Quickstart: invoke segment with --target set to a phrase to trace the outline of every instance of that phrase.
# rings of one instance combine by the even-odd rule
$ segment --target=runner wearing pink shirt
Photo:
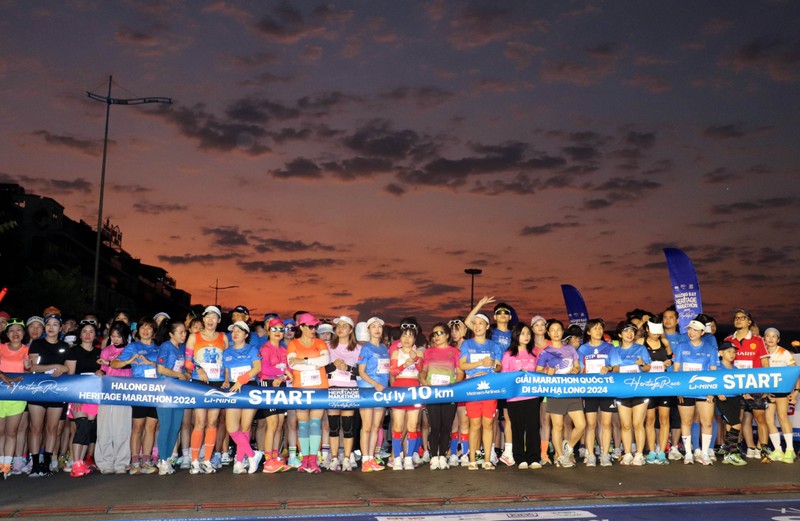
[[[286,387],[286,382],[291,379],[291,374],[288,370],[286,350],[279,345],[284,336],[285,326],[280,318],[274,317],[267,324],[268,340],[260,347],[261,359],[261,371],[258,376],[261,387]],[[258,415],[266,419],[266,427],[264,437],[264,461],[263,473],[285,472],[291,468],[282,461],[279,456],[280,434],[282,430],[284,417],[282,409],[261,409]]]
[[[332,340],[332,345],[330,351],[331,362],[326,368],[330,388],[357,388],[356,376],[358,372],[358,360],[361,348],[356,341],[354,321],[349,317],[342,316],[334,320],[336,338]],[[354,443],[354,421],[355,409],[328,409],[329,438],[331,458],[328,470],[333,471],[352,471],[351,456]],[[342,433],[343,457],[339,460],[340,431]]]

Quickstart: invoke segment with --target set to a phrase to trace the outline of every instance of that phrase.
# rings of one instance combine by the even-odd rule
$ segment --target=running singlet
[[[353,351],[348,350],[348,344],[339,344],[329,349],[331,363],[326,368],[330,387],[357,387],[356,377],[358,370],[358,360],[361,348],[357,345]],[[337,369],[334,363],[336,360],[340,360],[346,365],[347,369]]]
[[[122,361],[126,361],[130,360],[137,355],[143,355],[148,361],[152,362],[152,365],[139,361],[135,361],[130,365],[133,377],[144,378],[157,378],[157,373],[158,347],[153,344],[148,345],[137,341],[127,345],[117,358]]]
[[[192,375],[192,380],[199,380],[196,367],[198,366],[202,367],[208,378],[209,382],[220,382],[224,381],[224,376],[222,363],[223,353],[225,349],[225,335],[219,332],[212,341],[203,338],[202,333],[198,332],[195,336],[193,360],[195,365]]]
[[[293,387],[298,388],[328,388],[329,384],[325,370],[325,365],[321,367],[299,370],[292,367],[293,377]],[[302,363],[305,358],[312,359],[321,356],[321,353],[328,350],[327,344],[323,341],[319,339],[314,339],[311,346],[305,346],[300,340],[294,339],[288,345],[287,352],[287,356],[294,354],[296,360]]]
[[[419,378],[419,374],[423,359],[423,353],[417,352],[416,361],[407,367],[403,367],[411,358],[411,353],[405,353],[401,347],[397,352],[396,358],[391,361],[390,371],[395,377],[392,387],[414,387],[420,385]]]
[[[21,345],[19,349],[15,351],[10,349],[8,344],[0,344],[0,370],[4,373],[25,373],[24,361],[28,355],[29,347],[26,345]]]
[[[651,360],[650,365],[650,372],[664,372],[668,369],[665,363],[669,358],[666,349],[663,345],[657,349],[651,349],[645,340],[645,347],[646,347]]]
[[[436,347],[432,347],[426,350],[423,357],[423,365],[427,370],[428,385],[434,386],[449,385],[456,382],[456,369],[458,364],[459,352],[457,348],[448,346],[440,348]]]
[[[240,376],[248,373],[253,367],[254,362],[261,359],[260,349],[254,344],[249,343],[240,348],[236,348],[231,344],[228,349],[223,352],[223,368],[229,372],[229,382],[236,382]],[[254,377],[249,379],[252,381]]]
[[[511,340],[511,331],[501,331],[497,329],[492,329],[492,340],[498,343],[504,350],[508,348],[510,344]]]
[[[591,346],[588,342],[581,345],[577,350],[582,373],[590,374],[600,374],[602,367],[611,367],[622,364],[614,346],[607,342],[603,341],[597,346]]]
[[[569,374],[573,368],[574,362],[579,359],[577,351],[570,345],[565,345],[560,348],[550,346],[542,351],[537,362],[537,367],[552,368],[556,369],[555,374]]]
[[[777,346],[774,352],[770,354],[769,362],[771,367],[780,367],[795,366],[796,363],[791,352],[782,347]]]
[[[173,371],[179,372],[183,372],[185,360],[185,344],[177,346],[167,339],[159,348],[157,364]],[[158,378],[167,378],[167,376],[159,373]]]
[[[497,362],[502,361],[503,349],[498,343],[487,339],[482,345],[473,338],[462,342],[460,349],[460,360],[466,359],[467,362],[472,363],[479,362],[488,357]],[[475,368],[466,370],[465,373],[467,378],[472,378],[481,375],[495,372],[493,366],[488,367],[480,366]]]
[[[673,347],[675,357],[674,362],[680,364],[680,371],[685,372],[702,371],[711,370],[711,367],[719,367],[719,359],[718,352],[713,350],[705,342],[698,346],[694,346],[689,342],[685,342]]]
[[[362,346],[358,360],[358,366],[364,365],[366,374],[372,379],[385,387],[389,385],[390,358],[388,349],[382,344],[377,346],[368,342]],[[358,382],[359,387],[371,388],[373,386],[359,377]]]
[[[31,342],[29,349],[30,356],[34,364],[41,365],[52,365],[56,364],[63,365],[66,359],[66,354],[69,349],[69,345],[65,342],[60,340],[55,343],[50,343],[44,337]]]
[[[641,372],[641,368],[636,363],[639,358],[642,358],[644,364],[650,364],[650,357],[647,349],[642,344],[634,343],[631,347],[624,349],[620,347],[616,349],[621,361],[620,366],[620,373],[636,373]]]

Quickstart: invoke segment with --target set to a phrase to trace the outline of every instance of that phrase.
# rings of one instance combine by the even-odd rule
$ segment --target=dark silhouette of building
[[[26,193],[24,188],[18,184],[0,183],[0,286],[8,288],[7,298],[0,304],[0,309],[8,309],[22,317],[41,313],[44,307],[54,305],[66,313],[78,314],[93,311],[106,319],[115,308],[128,308],[133,318],[158,311],[165,311],[175,318],[183,318],[191,306],[191,294],[177,288],[175,280],[161,267],[144,264],[122,248],[122,231],[107,220],[102,231],[97,303],[98,309],[90,311],[94,270],[96,232],[84,221],[75,221],[64,215],[64,207],[52,198]]]

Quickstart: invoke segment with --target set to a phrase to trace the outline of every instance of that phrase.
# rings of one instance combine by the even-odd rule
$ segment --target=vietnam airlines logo
[[[488,390],[490,389],[490,385],[489,382],[485,381],[480,381],[477,386],[477,390]]]

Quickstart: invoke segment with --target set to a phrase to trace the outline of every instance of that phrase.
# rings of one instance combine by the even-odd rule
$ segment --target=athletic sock
[[[309,441],[310,447],[308,455],[313,457],[315,462],[317,457],[321,442],[322,435],[321,422],[321,418],[311,418],[309,422]]]
[[[191,435],[191,458],[193,462],[199,459],[200,450],[203,440],[203,431],[199,430],[192,430]]]
[[[402,442],[402,432],[392,431],[392,441],[391,439],[392,446],[392,452],[394,457],[399,457],[403,451]]]
[[[450,447],[449,445],[451,455],[457,455],[458,445],[458,433],[451,433]]]
[[[684,449],[687,456],[691,456],[693,451],[692,450],[693,445],[692,444],[692,437],[691,435],[689,436],[681,436],[682,439],[684,444]]]
[[[205,452],[205,459],[210,460],[214,453],[214,447],[216,442],[217,432],[217,427],[207,427],[205,433],[204,442],[203,444]]]
[[[772,443],[773,447],[775,450],[779,450],[782,448],[781,443],[781,437],[780,433],[775,432],[777,433],[770,433],[769,436],[770,442]]]

